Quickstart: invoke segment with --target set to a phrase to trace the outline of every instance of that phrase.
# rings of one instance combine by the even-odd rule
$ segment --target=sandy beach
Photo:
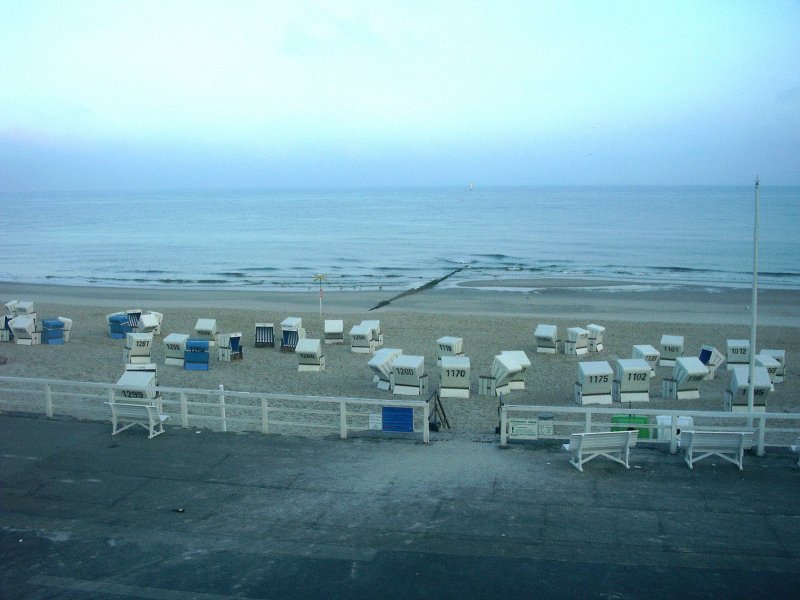
[[[363,319],[379,319],[387,346],[424,357],[432,391],[439,386],[439,369],[436,365],[436,340],[445,335],[462,337],[464,350],[471,362],[472,392],[470,399],[444,399],[454,432],[491,433],[497,423],[497,398],[478,396],[477,377],[489,370],[494,356],[504,350],[524,350],[533,363],[526,373],[526,390],[514,391],[506,401],[518,404],[574,405],[573,390],[579,361],[630,358],[632,344],[658,344],[663,334],[683,335],[686,356],[697,356],[702,344],[711,344],[724,352],[727,339],[749,339],[751,290],[691,286],[654,289],[634,283],[569,280],[493,281],[440,289],[428,289],[392,300],[398,293],[385,291],[325,292],[321,318],[317,289],[305,293],[73,287],[0,283],[0,300],[32,300],[40,318],[63,316],[73,319],[72,340],[63,346],[0,344],[0,354],[8,359],[0,374],[10,376],[106,382],[115,382],[123,371],[123,341],[108,338],[106,314],[133,308],[163,312],[162,334],[154,340],[153,361],[159,365],[159,381],[164,386],[216,389],[221,384],[228,390],[390,399],[391,393],[376,389],[367,362],[370,356],[351,352],[348,344],[325,346],[327,369],[318,373],[297,373],[297,357],[274,348],[254,348],[254,323],[274,321],[277,334],[281,320],[301,316],[308,338],[323,338],[323,319],[343,318],[345,332]],[[798,411],[797,382],[794,369],[800,349],[800,291],[762,290],[758,297],[759,317],[757,348],[785,349],[788,368],[787,380],[777,385],[769,400],[769,411]],[[244,361],[228,363],[213,360],[209,372],[191,372],[164,364],[163,337],[173,332],[191,334],[198,318],[216,318],[220,332],[243,332]],[[567,328],[595,323],[606,326],[605,351],[581,357],[536,354],[533,333],[538,323],[556,324],[563,336]],[[701,383],[701,399],[689,402],[661,399],[661,378],[672,371],[662,367],[651,383],[651,407],[721,410],[729,373]],[[369,309],[390,300],[378,310]]]

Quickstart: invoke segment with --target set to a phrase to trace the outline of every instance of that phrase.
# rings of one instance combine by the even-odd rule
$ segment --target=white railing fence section
[[[259,431],[266,434],[286,432],[311,434],[323,430],[338,431],[341,438],[346,440],[348,432],[369,430],[374,417],[384,407],[413,408],[413,431],[422,434],[423,443],[429,443],[429,404],[424,400],[310,396],[230,391],[220,386],[218,390],[164,387],[142,388],[143,396],[150,392],[157,392],[162,410],[171,417],[170,422],[180,424],[183,428],[204,427],[221,431]],[[120,396],[123,386],[107,383],[22,378],[0,376],[0,409],[22,412],[43,413],[48,417],[59,415],[88,420],[106,420],[110,418],[110,410],[107,404]]]
[[[660,444],[669,444],[670,452],[676,453],[678,446],[681,418],[691,417],[693,429],[712,431],[752,431],[754,435],[754,447],[758,455],[762,457],[767,446],[789,446],[800,436],[800,413],[759,413],[648,409],[632,408],[595,408],[588,406],[562,407],[557,406],[500,404],[500,446],[506,447],[510,439],[564,439],[577,432],[605,431],[619,429],[637,428],[648,432],[640,434],[640,440]],[[656,421],[658,416],[669,417],[668,423]],[[752,427],[748,424],[752,418]]]

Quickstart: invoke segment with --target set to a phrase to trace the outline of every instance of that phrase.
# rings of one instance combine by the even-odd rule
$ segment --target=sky
[[[764,184],[800,185],[800,0],[636,1],[386,0],[346,1],[0,0],[0,191],[31,191],[429,185],[693,185],[750,184],[758,174]]]

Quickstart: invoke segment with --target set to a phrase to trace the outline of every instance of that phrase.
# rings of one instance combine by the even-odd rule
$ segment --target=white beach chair
[[[616,363],[615,376],[612,387],[612,397],[615,402],[648,402],[650,398],[650,390],[651,368],[649,363],[640,357],[635,359],[618,359]]]
[[[660,342],[660,353],[659,366],[674,367],[676,359],[682,356],[684,351],[684,336],[674,335],[663,335]]]
[[[750,355],[750,341],[746,339],[728,339],[726,342],[726,358],[728,370],[732,370],[734,366],[741,365],[749,365]]]
[[[724,400],[725,410],[733,412],[749,412],[749,366],[735,365],[731,370],[730,388],[724,392]],[[756,366],[754,370],[753,403],[753,412],[766,412],[768,397],[773,386],[766,368]]]
[[[552,354],[558,354],[558,349],[559,341],[557,337],[557,326],[546,324],[538,324],[535,330],[534,335],[536,342],[536,349],[537,353]]]
[[[706,380],[708,373],[708,368],[696,357],[676,357],[671,377],[665,377],[662,382],[662,396],[666,399],[676,399],[680,400],[691,399],[699,399],[700,395],[699,386],[701,381]]]
[[[442,356],[440,360],[440,380],[439,397],[469,398],[470,394],[470,358],[463,356]]]
[[[575,384],[575,402],[582,405],[595,404],[612,404],[612,384],[614,373],[610,364],[606,361],[585,361],[578,364],[578,378]]]
[[[323,351],[323,346],[320,339],[304,338],[297,342],[295,353],[298,358],[298,372],[317,372],[325,369],[325,357]]]
[[[416,355],[400,355],[392,362],[391,381],[391,390],[393,394],[404,395],[421,395],[426,391],[427,387],[428,376],[425,371],[424,357]]]
[[[326,319],[324,322],[324,338],[325,344],[344,344],[344,325],[343,320],[337,319]]]

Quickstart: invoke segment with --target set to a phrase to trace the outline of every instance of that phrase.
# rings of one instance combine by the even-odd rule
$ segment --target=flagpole
[[[322,303],[323,297],[323,288],[322,286],[323,282],[326,278],[326,274],[317,274],[314,276],[314,280],[319,282],[319,305],[320,317],[324,316],[323,315]]]
[[[756,177],[755,187],[754,228],[753,269],[752,299],[751,304],[751,325],[749,359],[749,376],[748,399],[748,426],[752,427],[754,403],[754,378],[756,343],[757,315],[758,262],[759,228],[759,181]]]

